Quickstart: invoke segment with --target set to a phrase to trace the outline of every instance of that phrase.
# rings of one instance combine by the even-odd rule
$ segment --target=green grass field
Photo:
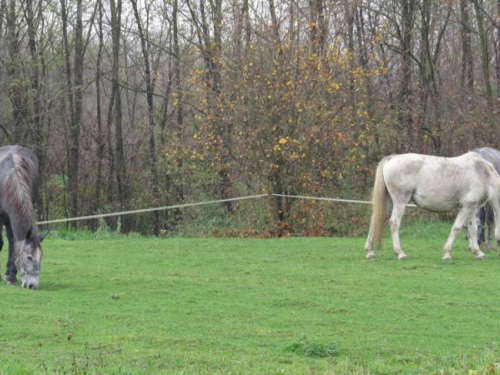
[[[162,239],[112,236],[108,238],[83,235],[74,240],[48,238],[44,244],[45,253],[40,289],[36,291],[0,284],[0,374],[53,373],[112,374],[417,374],[483,374],[500,373],[500,325],[500,258],[496,252],[489,252],[485,261],[474,260],[461,236],[452,251],[453,261],[446,263],[441,262],[441,249],[450,226],[445,224],[415,226],[404,231],[401,239],[410,259],[399,263],[392,254],[390,240],[374,262],[364,260],[364,238],[208,239]],[[5,250],[1,257],[3,273],[6,260]]]

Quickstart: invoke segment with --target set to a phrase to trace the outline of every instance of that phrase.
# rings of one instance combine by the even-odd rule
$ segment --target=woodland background
[[[39,218],[56,218],[238,196],[266,192],[352,198],[369,197],[374,170],[380,158],[390,153],[413,152],[453,156],[479,146],[499,147],[500,27],[500,0],[285,0],[23,0],[0,0],[0,144],[22,144],[34,150],[41,161],[42,181],[38,204]],[[357,227],[365,229],[367,208],[323,205],[310,202],[272,198],[264,200],[200,209],[128,216],[99,223],[91,221],[77,224],[94,229],[104,224],[125,232],[136,231],[147,234],[204,233],[219,235],[353,234]]]

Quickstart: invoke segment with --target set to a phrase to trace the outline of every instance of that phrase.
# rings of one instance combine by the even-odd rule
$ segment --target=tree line
[[[498,107],[500,80],[500,1],[486,0],[352,0],[162,0],[0,0],[0,144],[21,144],[34,149],[40,160],[42,181],[38,209],[40,218],[71,216],[228,197],[264,191],[286,194],[368,196],[377,160],[390,153],[413,152],[453,156],[483,145],[498,147]],[[162,230],[175,231],[189,219],[180,211],[151,214],[142,222],[123,215],[120,230],[159,234]],[[293,230],[291,218],[294,202],[283,198],[273,198],[265,209],[278,234]],[[238,209],[233,202],[223,206],[223,214],[231,217]]]

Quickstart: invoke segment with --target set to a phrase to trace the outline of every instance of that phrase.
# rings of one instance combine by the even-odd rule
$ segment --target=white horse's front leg
[[[479,210],[475,210],[472,215],[469,221],[468,230],[469,235],[468,239],[469,243],[469,247],[472,252],[477,258],[482,259],[486,256],[480,249],[478,242],[478,216]]]
[[[459,233],[464,225],[470,217],[474,212],[474,210],[467,207],[462,207],[459,212],[452,227],[451,231],[447,240],[443,248],[443,253],[442,260],[448,260],[452,258],[450,252],[456,238]],[[474,239],[477,243],[477,227],[475,233]],[[471,229],[469,226],[469,232]],[[472,235],[471,233],[468,234]]]
[[[390,223],[391,233],[393,244],[394,253],[398,256],[398,260],[403,260],[407,258],[407,256],[402,249],[400,241],[399,232],[401,221],[405,211],[406,205],[405,203],[394,203],[392,213],[390,219]]]

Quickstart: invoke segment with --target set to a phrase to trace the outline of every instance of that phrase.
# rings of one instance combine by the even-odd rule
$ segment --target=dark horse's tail
[[[387,214],[387,200],[390,199],[386,186],[383,174],[383,167],[387,159],[384,158],[379,164],[376,171],[373,193],[373,214],[372,218],[374,227],[374,242],[377,248],[381,249],[383,235]]]

